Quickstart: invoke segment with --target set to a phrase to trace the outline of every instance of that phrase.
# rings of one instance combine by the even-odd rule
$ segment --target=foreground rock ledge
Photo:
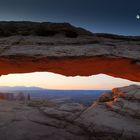
[[[0,101],[0,140],[33,140],[31,139],[38,140],[59,140],[57,139],[64,140],[139,140],[140,138],[140,86],[135,85],[131,85],[126,87],[116,88],[111,91],[113,92],[105,93],[96,101],[89,107],[86,107],[78,103],[68,103],[59,105],[57,104],[53,104],[47,100],[46,104],[38,105],[33,99],[29,102],[28,106],[23,103],[16,101]]]
[[[44,71],[48,72],[52,72],[68,76],[77,76],[75,75],[86,76],[93,75],[102,73],[116,77],[118,77],[135,81],[140,81],[140,37],[125,37],[113,35],[101,34],[88,34],[83,31],[81,36],[80,34],[76,37],[73,38],[64,36],[63,34],[57,34],[51,37],[44,37],[29,35],[31,36],[22,36],[22,35],[6,37],[0,37],[0,75],[15,73],[43,72]]]
[[[72,132],[73,128],[74,129],[73,134],[75,131],[75,135],[79,133],[80,134],[86,137],[86,139],[97,140],[103,140],[101,139],[110,140],[136,140],[140,139],[140,90],[140,86],[134,85],[133,85],[125,87],[113,89],[111,93],[105,93],[94,103],[88,108],[80,106],[82,105],[74,104],[66,104],[59,107],[49,107],[41,108],[41,112],[42,111],[48,116],[56,119],[56,120],[61,122],[62,120],[74,126],[72,127],[66,127],[67,129],[68,130]],[[50,121],[49,123],[53,125],[57,125],[59,123],[54,123]],[[110,97],[105,101],[101,100],[101,98],[107,99],[106,98],[106,97]]]

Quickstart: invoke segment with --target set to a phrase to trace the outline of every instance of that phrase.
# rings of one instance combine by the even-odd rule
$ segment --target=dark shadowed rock
[[[68,23],[60,23],[42,22],[30,22],[26,21],[22,22],[18,21],[12,21],[10,22],[0,22],[0,36],[3,37],[11,36],[16,35],[20,35],[27,36],[31,35],[36,36],[50,36],[50,37],[54,36],[58,34],[61,34],[65,36],[66,37],[71,38],[75,38],[80,35],[87,35],[91,36],[92,34],[92,33],[84,29],[75,27]]]
[[[108,92],[104,93],[100,96],[98,100],[100,101],[98,102],[106,102],[114,100],[114,99],[111,92]]]

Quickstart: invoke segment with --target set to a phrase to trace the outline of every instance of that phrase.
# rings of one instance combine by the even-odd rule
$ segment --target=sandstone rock
[[[81,128],[80,133],[84,133],[82,132],[83,131],[87,134],[91,136],[89,138],[101,140],[99,139],[104,139],[109,140],[107,139],[116,140],[118,139],[123,140],[138,140],[140,137],[139,130],[140,132],[140,103],[132,93],[132,90],[139,90],[139,86],[127,86],[129,87],[118,88],[114,88],[118,90],[114,90],[113,88],[112,93],[104,93],[91,107],[87,108],[81,110],[81,105],[80,106],[80,113],[78,114],[74,113],[75,111],[73,108],[73,103],[72,105],[68,104],[65,104],[57,108],[50,109],[44,110],[45,114],[51,117],[53,117],[59,120],[61,120],[61,118],[66,121],[71,122],[72,124]],[[130,96],[129,93],[133,95],[135,98],[127,98],[125,97]],[[125,93],[123,92],[121,91],[125,91]],[[77,106],[76,109],[77,111]],[[75,129],[78,130],[77,128]]]
[[[84,106],[82,104],[76,103],[69,103],[65,104],[62,104],[59,108],[59,110],[64,111],[75,113],[76,112],[83,111],[84,110]]]
[[[118,96],[128,99],[136,100],[140,100],[140,86],[136,85],[130,85],[132,86],[128,86],[120,88],[114,88],[113,91],[114,97],[115,95]]]
[[[81,112],[82,111],[84,110],[84,107],[81,105],[77,103],[68,103],[70,104],[65,104],[58,107],[42,107],[41,110],[47,115],[52,117],[57,118],[61,120],[64,120],[62,119],[69,121],[73,121]]]
[[[115,112],[111,111],[110,111],[103,105],[99,105],[95,108],[90,108],[83,113],[82,114],[76,121],[80,126],[84,128],[88,131],[94,136],[94,135],[98,138],[106,139],[106,138],[110,136],[113,139],[118,139],[116,138],[123,139],[139,139],[140,137],[139,131],[140,129],[140,121],[136,119],[127,117],[128,116],[123,116]],[[124,135],[125,133],[125,137]]]
[[[123,36],[104,34],[94,34],[81,28],[75,27],[67,23],[63,23],[59,24],[55,23],[44,23],[22,22],[12,22],[12,27],[10,22],[0,22],[0,27],[3,26],[2,30],[10,28],[3,28],[10,25],[13,29],[13,24],[19,28],[18,34],[14,33],[10,35],[0,38],[0,75],[8,74],[13,73],[26,73],[40,71],[47,71],[62,74],[68,76],[74,76],[79,75],[84,76],[88,76],[101,73],[117,77],[119,77],[135,81],[140,81],[140,64],[139,66],[140,58],[140,37]],[[37,34],[32,34],[40,23],[46,30],[42,37]],[[26,29],[30,34],[26,34],[23,29]],[[28,31],[28,27],[31,27],[31,31]]]
[[[46,114],[36,108],[33,108],[20,103],[21,102],[5,101],[1,101],[0,104],[0,140],[28,140],[33,140],[31,139],[38,140],[58,140],[58,138],[62,140],[87,140],[88,136],[84,133],[83,129],[78,126],[68,122],[64,120],[59,120],[59,118],[56,119],[52,117],[47,116]]]
[[[19,102],[7,101],[0,101],[0,140],[26,140],[26,139],[30,140],[34,139],[36,140],[41,139],[46,140],[57,140],[58,138],[64,140],[108,140],[140,140],[140,102],[138,97],[131,91],[135,90],[137,94],[139,90],[139,86],[134,85],[130,86],[112,89],[112,93],[103,94],[99,99],[103,99],[107,97],[111,98],[111,101],[104,102],[100,102],[98,99],[93,105],[89,107],[85,107],[80,104],[75,103],[69,104],[71,103],[63,104],[58,106],[54,106],[46,107],[47,106],[40,107],[40,109],[24,105]],[[131,99],[129,96],[132,94]],[[110,97],[112,94],[112,98]]]
[[[98,101],[99,99],[99,102],[105,102],[112,101],[114,99],[111,92],[106,92],[108,93],[104,93],[99,97]]]
[[[136,98],[136,97],[133,91],[137,94],[139,91],[140,86],[132,85],[133,86],[129,86],[120,88],[116,88],[112,90],[112,94],[104,94],[100,97],[101,101],[105,99],[106,101],[106,95],[108,100],[108,96],[112,95],[112,99],[114,99],[115,100],[104,102],[100,102],[100,100],[99,99],[97,103],[96,101],[96,105],[93,105],[83,112],[80,116],[75,122],[88,131],[93,135],[94,135],[100,139],[130,139],[128,140],[134,139],[138,140],[140,137],[139,130],[140,132],[140,105],[139,98]]]
[[[130,85],[132,86],[128,86],[120,88],[114,88],[112,91],[112,96],[114,97],[114,101],[108,102],[105,104],[113,110],[124,115],[129,115],[136,118],[140,118],[140,86],[134,85]]]

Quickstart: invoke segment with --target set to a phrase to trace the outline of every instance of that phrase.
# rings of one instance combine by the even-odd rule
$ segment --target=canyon
[[[0,75],[4,75],[16,73],[43,72],[51,72],[61,74],[67,76],[88,76],[103,73],[115,77],[127,79],[133,81],[140,82],[140,36],[126,36],[106,34],[92,33],[84,29],[75,27],[67,23],[44,23],[22,22],[0,22]],[[62,140],[108,140],[140,140],[140,86],[135,85],[131,85],[126,87],[121,87],[113,89],[112,92],[105,93],[89,107],[86,107],[78,103],[70,103],[59,105],[49,103],[41,106],[37,106],[32,101],[28,104],[16,101],[13,102],[4,100],[0,101],[0,140],[47,140],[57,140],[58,138]]]
[[[12,101],[0,100],[0,140],[33,140],[31,139],[40,140],[57,140],[58,138],[62,140],[79,140],[77,139],[84,140],[103,140],[101,139],[108,140],[140,140],[140,133],[139,135],[140,127],[140,86],[135,85],[131,85],[131,86],[115,88],[109,93],[103,93],[90,107],[86,107],[81,104],[77,103],[67,103],[59,105],[52,103],[48,101],[44,104],[44,102],[42,105],[34,102],[35,101],[30,101],[26,104],[20,101]]]

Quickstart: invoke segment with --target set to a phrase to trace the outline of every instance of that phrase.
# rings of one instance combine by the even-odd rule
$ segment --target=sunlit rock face
[[[84,140],[84,136],[86,136],[86,139],[92,139],[99,140],[103,139],[108,140],[108,139],[115,140],[119,139],[122,140],[139,140],[140,138],[140,102],[139,98],[140,92],[140,86],[132,85],[130,86],[118,88],[113,89],[112,92],[108,93],[103,93],[103,95],[95,102],[89,107],[84,107],[79,104],[66,104],[55,107],[44,107],[40,109],[45,115],[55,119],[57,120],[56,122],[52,121],[49,122],[49,124],[58,126],[56,125],[61,124],[62,128],[64,125],[68,126],[67,123],[71,124],[72,126],[68,128],[69,127],[66,127],[68,131],[73,132],[71,133],[75,132],[74,136],[75,135],[81,135]],[[32,117],[33,120],[35,120],[39,122],[38,118]],[[45,119],[44,122],[45,124]]]
[[[136,85],[132,85],[130,86],[123,87],[117,88],[115,88],[111,91],[113,92],[102,94],[102,95],[99,99],[98,101],[100,102],[104,102],[108,108],[109,108],[113,111],[114,111],[123,115],[134,117],[140,119],[140,86]]]
[[[87,76],[101,73],[111,75],[111,76],[123,78],[135,81],[140,81],[140,37],[129,37],[113,35],[103,34],[93,34],[90,32],[80,28],[77,28],[69,24],[60,24],[46,23],[46,27],[45,34],[38,34],[38,27],[32,23],[23,23],[15,23],[15,27],[17,26],[19,29],[9,35],[5,36],[5,33],[0,39],[0,75],[12,73],[16,73],[42,72],[42,71],[53,72],[61,74],[68,76],[77,76],[75,75]],[[30,32],[26,29],[33,26],[32,32]],[[24,26],[24,31],[28,31],[29,34],[24,35],[23,30]],[[39,26],[39,31],[42,31]],[[52,35],[51,33],[55,31]]]
[[[139,98],[140,94],[140,86],[132,85],[130,86],[120,88],[116,88],[112,90],[112,93],[104,93],[99,99],[99,100],[81,114],[79,118],[77,118],[76,122],[79,123],[90,132],[98,139],[116,139],[118,138],[122,140],[127,139],[136,139],[134,140],[140,139],[140,133],[139,135],[140,127],[140,102]],[[107,100],[108,97],[108,102]],[[104,103],[103,101],[104,98]]]
[[[130,85],[132,86],[128,86],[120,88],[114,88],[112,91],[112,95],[114,99],[112,102],[107,102],[107,106],[109,106],[112,110],[116,111],[121,114],[126,115],[127,115],[140,119],[140,86],[134,85]]]

